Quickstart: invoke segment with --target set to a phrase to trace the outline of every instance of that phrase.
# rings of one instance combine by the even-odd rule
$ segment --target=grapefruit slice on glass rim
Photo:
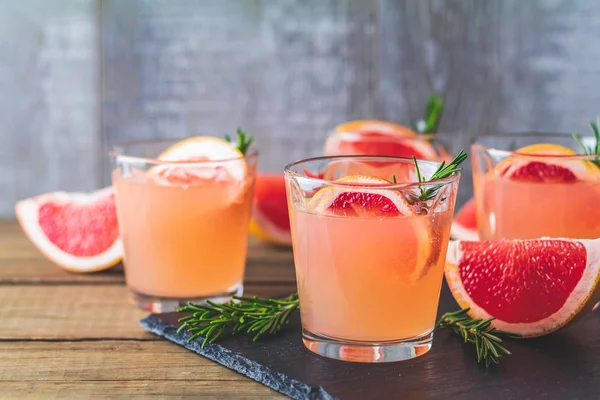
[[[458,211],[454,217],[451,228],[451,237],[457,240],[465,240],[474,241],[479,240],[479,236],[477,228],[476,217],[476,210],[474,198],[470,198]]]
[[[255,181],[252,217],[250,225],[250,232],[256,237],[264,241],[274,244],[287,246],[291,245],[290,223],[289,219],[284,176],[281,174],[258,174]]]
[[[77,193],[55,192],[44,194],[17,202],[15,208],[17,218],[22,229],[37,248],[50,260],[63,268],[72,272],[93,272],[110,268],[119,262],[122,256],[122,246],[119,234],[113,191],[110,187],[90,193]]]
[[[498,329],[527,337],[534,337],[552,333],[572,321],[583,311],[591,310],[600,299],[599,281],[600,275],[600,239],[588,240],[542,238],[531,240],[467,241],[450,241],[445,268],[446,280],[455,299],[462,308],[470,308],[469,315],[475,318],[497,318],[491,323]]]
[[[378,155],[382,156],[415,157],[420,159],[437,160],[439,156],[432,144],[411,129],[391,122],[375,120],[358,120],[344,123],[337,126],[327,139],[324,146],[324,155]]]
[[[243,182],[247,174],[247,167],[243,153],[229,142],[219,138],[207,136],[199,136],[185,139],[169,147],[159,155],[158,160],[172,162],[172,164],[157,165],[149,170],[158,183],[169,184],[193,184],[205,181],[236,181]],[[185,165],[194,162],[198,164]]]
[[[600,169],[590,161],[582,160],[573,160],[568,156],[574,156],[581,155],[566,147],[555,144],[546,144],[542,143],[523,147],[514,152],[523,155],[519,157],[510,156],[500,162],[494,169],[495,173],[500,176],[508,178],[515,181],[534,182],[553,183],[566,183],[575,182],[579,180],[594,180],[600,178]],[[525,155],[531,155],[536,156],[529,158]]]
[[[385,186],[389,186],[393,183],[383,179],[367,176],[355,175],[341,178],[334,181],[334,183],[340,183],[345,186],[332,185],[321,189],[309,200],[308,206],[313,212],[320,215],[353,218],[384,218],[406,217],[413,229],[402,229],[402,236],[397,239],[404,249],[402,253],[402,260],[398,261],[398,268],[403,268],[403,260],[409,260],[415,264],[413,269],[409,271],[411,281],[416,281],[427,274],[430,264],[430,255],[436,251],[430,243],[430,231],[427,220],[423,218],[414,218],[417,214],[400,192]]]

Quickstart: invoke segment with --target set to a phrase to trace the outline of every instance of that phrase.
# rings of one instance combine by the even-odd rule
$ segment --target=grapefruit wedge
[[[600,299],[599,281],[600,273],[600,240],[548,239],[544,238],[531,240],[469,241],[450,241],[445,268],[446,280],[455,299],[462,308],[470,308],[469,315],[476,318],[496,318],[492,324],[498,329],[527,337],[535,337],[551,333],[563,327],[584,311],[591,310]]]
[[[327,139],[324,148],[325,155],[379,155],[383,156],[416,157],[420,159],[437,159],[438,155],[433,145],[411,129],[391,122],[375,120],[359,120],[344,123],[337,126]]]
[[[253,211],[250,226],[250,232],[256,237],[266,242],[284,246],[291,246],[291,240],[290,225],[286,195],[286,190],[284,176],[280,174],[258,174],[255,181]]]
[[[472,241],[479,240],[479,236],[477,228],[476,217],[476,210],[474,198],[471,198],[464,204],[456,214],[452,223],[451,232],[451,237],[457,240],[467,240]]]
[[[122,256],[122,248],[119,233],[113,192],[110,187],[90,193],[77,193],[55,192],[45,194],[19,201],[15,206],[16,215],[22,229],[37,248],[52,262],[71,272],[92,272],[107,269],[118,263]]]

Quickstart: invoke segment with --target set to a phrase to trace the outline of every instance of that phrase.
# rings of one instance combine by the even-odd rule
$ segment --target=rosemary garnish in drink
[[[487,369],[492,363],[498,364],[500,358],[504,355],[510,355],[511,353],[502,343],[500,336],[511,337],[519,337],[521,336],[498,330],[490,324],[496,318],[482,319],[473,319],[467,315],[469,308],[461,310],[444,314],[436,324],[436,328],[451,327],[456,334],[462,337],[465,343],[471,343],[475,345],[477,354],[477,362],[483,364]]]
[[[177,310],[181,312],[189,312],[193,314],[179,319],[183,324],[179,327],[178,332],[185,330],[192,334],[189,342],[203,335],[202,349],[208,343],[212,343],[223,335],[243,332],[255,335],[253,341],[257,340],[264,334],[274,334],[280,331],[283,326],[288,323],[291,313],[299,307],[298,295],[295,293],[283,299],[264,299],[252,297],[233,296],[228,303],[220,304],[209,301],[204,304],[195,304],[191,303]]]
[[[591,122],[590,124],[594,134],[595,142],[595,146],[586,146],[583,142],[578,134],[574,133],[572,135],[574,139],[578,144],[581,148],[584,154],[589,155],[599,155],[591,161],[595,164],[600,168],[600,129],[599,130],[600,122],[600,116],[597,115],[596,122]]]
[[[415,165],[418,181],[422,183],[431,182],[446,178],[458,172],[462,171],[460,164],[467,159],[467,154],[462,149],[453,159],[452,161],[447,164],[443,161],[431,177],[427,180],[421,175],[417,159],[413,155],[413,160]],[[439,190],[443,185],[437,185],[426,188],[419,186],[420,192],[418,199],[424,201],[430,200],[434,198]]]
[[[444,101],[442,97],[434,93],[431,93],[426,106],[424,118],[416,121],[413,125],[413,129],[418,133],[427,134],[436,133],[440,123],[443,111]]]
[[[237,140],[234,142],[228,134],[224,135],[224,139],[234,145],[244,155],[246,154],[249,148],[253,141],[253,137],[245,132],[241,128],[237,128]]]

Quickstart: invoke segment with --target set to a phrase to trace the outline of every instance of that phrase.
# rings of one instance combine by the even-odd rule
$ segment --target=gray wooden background
[[[429,92],[435,90],[443,94],[448,102],[441,129],[455,133],[451,149],[466,147],[475,135],[504,130],[587,131],[587,123],[600,109],[600,4],[598,0],[148,0],[22,0],[0,2],[0,216],[13,216],[14,201],[49,190],[88,190],[109,184],[107,150],[113,143],[129,139],[225,133],[241,126],[256,135],[261,154],[261,170],[279,170],[288,161],[319,154],[328,129],[341,121],[359,118],[381,118],[407,123],[419,115]],[[470,195],[470,175],[464,175],[461,201]]]

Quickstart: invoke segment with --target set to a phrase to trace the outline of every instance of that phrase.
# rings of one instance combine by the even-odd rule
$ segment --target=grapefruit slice
[[[157,175],[165,179],[165,183],[180,184],[199,182],[210,180],[227,180],[244,181],[247,174],[247,166],[243,154],[233,145],[229,142],[220,138],[205,136],[199,136],[185,139],[168,148],[157,158],[162,161],[187,163],[186,162],[220,161],[216,163],[205,163],[189,165],[160,165],[151,169],[153,175]]]
[[[474,198],[471,198],[466,202],[456,214],[452,223],[451,232],[451,237],[458,240],[463,240],[474,241],[479,240],[479,236],[477,228],[476,217],[476,210]]]
[[[471,241],[451,241],[448,249],[445,273],[448,284],[455,299],[462,308],[470,307],[469,316],[486,319],[494,316],[493,325],[498,329],[527,337],[541,336],[556,331],[570,322],[583,311],[591,309],[600,299],[599,283],[600,271],[600,240],[551,239],[543,238],[531,240]]]
[[[420,159],[437,159],[438,155],[432,144],[420,137],[412,129],[386,121],[370,120],[349,121],[338,125],[326,141],[324,148],[325,155],[374,155],[408,157],[416,157]]]
[[[65,269],[74,272],[92,272],[107,269],[118,263],[122,256],[122,245],[120,240],[113,192],[111,187],[90,193],[77,193],[55,192],[44,194],[17,202],[15,209],[20,226],[33,243],[48,259]]]
[[[598,179],[600,175],[600,170],[596,165],[589,161],[568,159],[568,156],[575,156],[579,154],[568,148],[554,144],[543,144],[545,143],[527,146],[519,149],[515,152],[526,155],[535,155],[536,157],[529,158],[525,157],[509,157],[500,162],[495,168],[497,174],[515,181],[549,183],[572,183],[582,180]],[[565,156],[565,160],[560,158]],[[545,159],[543,156],[549,156]]]
[[[399,262],[401,265],[403,260],[410,260],[415,266],[399,265],[399,267],[412,267],[408,273],[412,282],[416,281],[426,275],[431,265],[430,255],[436,251],[430,240],[430,229],[426,218],[419,218],[411,206],[400,192],[389,188],[392,183],[386,180],[369,176],[354,175],[341,178],[333,182],[345,184],[342,186],[329,186],[321,189],[312,197],[309,203],[309,209],[319,215],[354,218],[377,218],[381,219],[399,217],[406,217],[407,225],[413,228],[403,232],[403,237],[398,239],[404,250]]]
[[[250,232],[256,237],[266,242],[279,245],[290,246],[291,240],[290,225],[286,195],[286,190],[284,177],[280,174],[258,174],[256,178],[254,190],[254,199],[252,217],[250,225]]]

